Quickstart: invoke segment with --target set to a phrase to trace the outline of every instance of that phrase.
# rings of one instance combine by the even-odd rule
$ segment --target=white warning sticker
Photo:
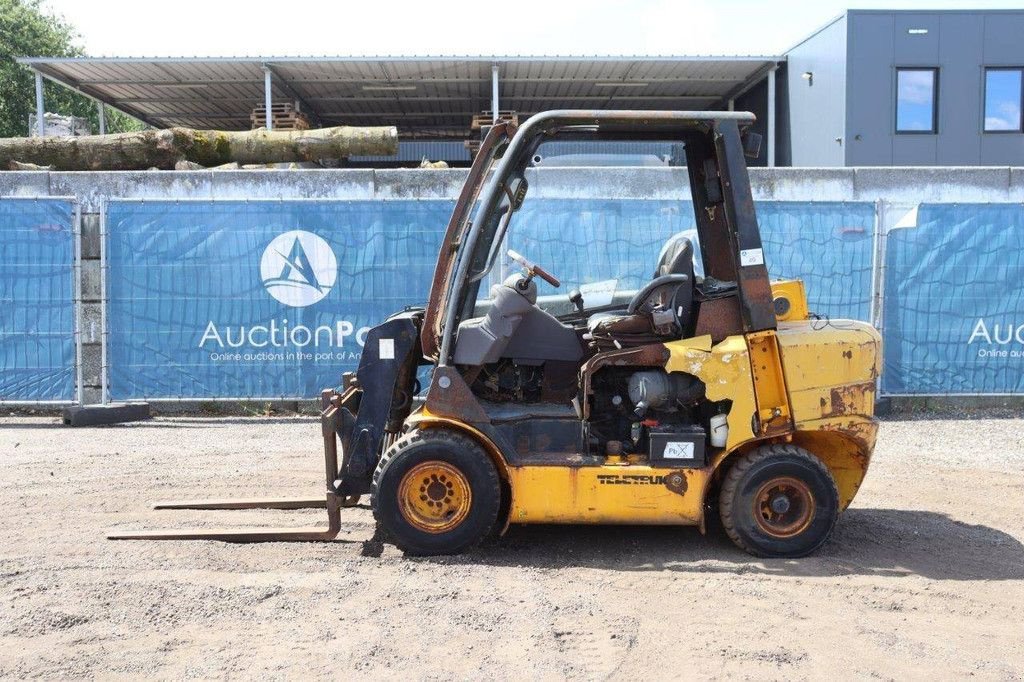
[[[666,445],[663,455],[664,459],[686,459],[690,460],[694,459],[694,445],[692,442],[680,441],[669,441]]]
[[[381,338],[379,342],[378,358],[382,360],[390,360],[395,358],[395,350],[394,339],[390,338]]]
[[[763,250],[760,248],[755,249],[740,250],[740,263],[741,267],[754,266],[764,264]]]

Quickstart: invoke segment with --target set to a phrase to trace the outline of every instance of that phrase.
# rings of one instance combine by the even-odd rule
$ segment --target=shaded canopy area
[[[762,80],[784,58],[775,56],[567,57],[469,56],[457,57],[124,58],[23,58],[18,60],[48,78],[160,128],[178,126],[202,129],[233,130],[249,129],[253,108],[266,102],[265,87],[269,80],[272,100],[294,102],[317,125],[396,125],[404,139],[463,139],[471,137],[471,117],[492,110],[495,96],[500,111],[516,111],[522,116],[546,110],[571,108],[665,110],[720,110]]]

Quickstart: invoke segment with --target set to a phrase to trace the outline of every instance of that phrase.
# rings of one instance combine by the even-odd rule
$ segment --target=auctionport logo
[[[978,347],[977,357],[986,358],[1024,358],[1024,325],[1009,321],[996,322],[979,317],[967,342],[968,346],[977,343],[986,345]]]
[[[273,239],[264,250],[260,264],[260,273],[263,284],[269,294],[281,303],[294,307],[305,307],[321,301],[329,292],[336,282],[338,265],[335,255],[324,239],[308,231],[294,230],[282,234]]]
[[[312,326],[283,317],[249,324],[220,325],[214,319],[208,322],[198,342],[198,347],[209,353],[209,359],[218,363],[247,362],[358,361],[369,327],[356,328],[352,321],[343,318]],[[302,308],[323,300],[337,282],[338,260],[327,242],[315,234],[300,230],[293,230],[277,236],[265,248],[260,263],[260,278],[268,293],[276,300],[291,307]]]

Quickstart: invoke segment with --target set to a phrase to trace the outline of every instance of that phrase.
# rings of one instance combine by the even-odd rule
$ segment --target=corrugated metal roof
[[[769,68],[785,60],[777,56],[550,56],[382,57],[158,58],[22,58],[17,60],[47,77],[160,127],[179,125],[201,128],[248,129],[253,107],[264,102],[264,68],[271,69],[275,101],[301,100],[301,106],[323,124],[396,125],[403,137],[466,137],[472,116],[491,109],[492,65],[499,67],[500,109],[517,111],[522,115],[558,108],[683,109],[723,109],[727,100],[761,79]]]

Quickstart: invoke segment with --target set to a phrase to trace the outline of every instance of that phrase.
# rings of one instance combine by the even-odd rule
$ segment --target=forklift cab
[[[444,364],[468,364],[501,351],[485,347],[486,337],[500,334],[497,322],[518,323],[502,310],[498,316],[488,308],[518,302],[502,290],[521,285],[524,296],[536,299],[526,311],[527,329],[539,324],[557,339],[566,336],[530,309],[540,309],[573,326],[602,312],[606,320],[597,331],[611,343],[635,343],[646,338],[627,338],[628,330],[645,327],[649,337],[681,336],[688,330],[696,284],[692,258],[694,236],[702,247],[697,253],[716,256],[698,266],[718,296],[727,289],[735,293],[747,330],[773,329],[775,320],[743,157],[744,147],[755,154],[760,139],[744,131],[755,120],[750,113],[734,112],[555,112],[534,116],[509,141],[510,125],[497,124],[485,140],[446,234],[427,307],[423,341],[424,355]],[[673,235],[662,248],[657,261],[627,274],[636,286],[622,290],[606,287],[598,297],[603,305],[589,306],[583,285],[611,283],[607,276],[595,282],[577,282],[557,293],[560,283],[556,263],[542,263],[524,247],[511,248],[524,206],[531,201],[529,174],[545,156],[537,151],[553,141],[601,143],[623,141],[671,142],[685,150],[685,165],[692,196],[695,228],[690,235]],[[751,260],[742,279],[733,252],[739,246]],[[740,181],[723,186],[723,171],[741,173]],[[549,255],[560,263],[572,261],[575,254],[553,251]],[[491,172],[487,183],[474,188],[474,175],[484,176]],[[637,254],[614,254],[624,261]],[[547,290],[535,293],[538,283]],[[632,320],[614,320],[627,314]],[[526,340],[512,345],[515,351]]]
[[[574,406],[574,418],[582,421],[590,406],[580,390],[588,378],[581,373],[585,363],[604,352],[638,348],[701,336],[715,344],[733,334],[775,329],[776,320],[743,158],[745,150],[756,155],[759,138],[744,131],[755,119],[747,112],[555,112],[534,116],[518,131],[503,122],[494,126],[483,143],[446,233],[422,327],[422,356],[435,362],[438,374],[452,373],[482,407],[508,414],[512,403],[527,405],[533,413],[541,403],[549,413]],[[693,216],[679,216],[680,201],[667,221],[645,222],[651,229],[640,235],[632,224],[615,235],[606,223],[601,234],[588,235],[578,225],[572,238],[544,205],[546,148],[565,143],[592,150],[605,162],[611,155],[603,151],[624,141],[645,142],[668,163],[675,162],[692,196]],[[568,426],[596,443],[578,442],[579,456],[602,455],[608,438],[590,432],[591,424]],[[740,250],[750,261],[740,275]],[[541,197],[534,200],[530,185],[537,184]],[[569,282],[563,287],[561,268],[568,270]],[[578,168],[583,179],[594,170]],[[574,163],[587,155],[576,152]],[[662,244],[656,231],[667,236]]]

